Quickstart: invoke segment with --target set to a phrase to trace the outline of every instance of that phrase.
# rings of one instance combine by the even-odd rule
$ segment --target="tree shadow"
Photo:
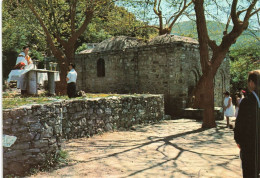
[[[74,146],[70,145],[65,146],[68,152],[74,152],[74,154],[91,154],[99,149],[104,151],[103,155],[94,156],[87,160],[83,160],[71,159],[70,165],[64,165],[64,167],[68,167],[73,166],[79,163],[91,163],[95,161],[101,161],[112,157],[118,159],[119,162],[121,159],[119,156],[132,151],[138,150],[138,154],[141,154],[146,151],[146,146],[154,144],[158,144],[158,146],[153,150],[163,155],[164,159],[157,163],[135,171],[126,177],[135,176],[141,173],[163,165],[167,163],[172,162],[174,170],[180,172],[185,175],[190,176],[189,173],[179,168],[176,162],[184,152],[194,154],[198,156],[202,159],[206,161],[210,162],[205,156],[213,157],[216,159],[221,159],[226,160],[216,166],[221,166],[228,170],[227,164],[233,160],[238,159],[238,156],[231,154],[220,154],[218,153],[214,154],[202,152],[198,151],[198,149],[193,149],[206,145],[210,149],[215,147],[208,145],[209,142],[214,144],[216,146],[220,145],[224,141],[226,141],[225,135],[229,130],[220,123],[216,128],[208,129],[200,128],[175,134],[162,137],[159,137],[156,131],[151,135],[144,138],[128,140],[127,139],[117,140],[109,139],[111,140],[102,140],[102,138],[88,143],[93,149],[91,150],[86,148],[86,143],[87,139],[80,139],[69,141],[74,142]],[[172,147],[178,151],[174,157],[170,158],[161,148],[165,148],[167,146]],[[185,137],[190,139],[191,143],[188,143],[184,146],[177,143],[173,143],[174,140],[178,138],[183,138]],[[156,124],[152,126],[146,126],[137,128],[136,132],[148,130],[149,128],[153,127],[157,129]],[[201,135],[206,135],[209,139],[201,138]],[[123,149],[122,151],[118,151],[118,149]],[[114,151],[114,153],[110,153]]]

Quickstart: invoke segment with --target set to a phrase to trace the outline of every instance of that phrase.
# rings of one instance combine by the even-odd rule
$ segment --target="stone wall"
[[[199,49],[197,43],[193,43],[182,41],[175,41],[168,43],[143,45],[136,47],[129,47],[124,49],[101,51],[97,51],[84,54],[80,54],[76,56],[76,69],[78,72],[77,86],[79,90],[83,90],[87,92],[120,93],[141,93],[164,94],[165,98],[165,112],[170,115],[175,116],[181,113],[181,108],[187,107],[192,90],[195,86],[202,74],[201,70]],[[222,106],[223,100],[223,93],[225,90],[229,90],[229,62],[226,58],[221,65],[214,80],[215,86],[215,106]],[[101,77],[97,77],[97,64],[99,59],[103,59],[105,63],[105,76]]]
[[[196,109],[190,108],[186,108],[182,110],[182,112],[181,116],[184,118],[194,119],[198,120],[202,120],[203,118],[203,109]],[[224,115],[223,108],[221,107],[215,107],[214,110],[214,116],[215,120],[222,120],[224,119]]]
[[[119,128],[130,128],[132,125],[141,123],[156,122],[164,118],[164,100],[163,95],[145,95],[131,96],[122,95],[118,97],[100,98],[92,99],[70,100],[57,102],[49,104],[26,106],[15,109],[7,109],[3,110],[3,135],[15,136],[17,138],[13,145],[9,147],[4,147],[3,154],[3,166],[5,175],[9,174],[22,175],[31,168],[35,166],[40,165],[53,156],[61,147],[61,143],[63,138],[67,139],[92,136],[94,134]]]

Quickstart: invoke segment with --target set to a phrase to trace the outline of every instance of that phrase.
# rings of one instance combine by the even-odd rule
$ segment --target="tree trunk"
[[[58,62],[58,64],[60,67],[60,81],[58,82],[56,82],[56,94],[59,95],[66,95],[67,93],[67,84],[66,79],[67,73],[69,69],[68,70],[69,63],[74,63],[75,59],[75,48],[70,44],[64,44],[65,51],[64,49],[63,53],[66,55],[62,55],[62,53],[54,53],[54,57],[57,58]]]
[[[159,30],[159,35],[170,34],[171,32],[171,28],[164,28]]]
[[[216,127],[216,125],[214,115],[214,80],[215,72],[211,70],[205,73],[200,79],[196,87],[193,92],[193,95],[191,95],[196,97],[193,99],[194,103],[192,105],[193,108],[202,109],[203,109],[203,122],[202,127],[205,128],[211,128]]]
[[[214,61],[213,65],[212,65],[206,69],[204,74],[201,76],[199,81],[196,87],[193,92],[193,96],[195,96],[195,100],[193,104],[193,108],[199,108],[204,109],[203,122],[202,128],[203,127],[208,128],[215,127],[216,125],[214,115],[214,78],[217,72],[217,71],[225,57],[227,52],[228,51],[224,50],[222,51],[214,51],[212,56],[211,61]]]
[[[211,128],[216,127],[216,125],[214,115],[214,76],[211,71],[204,80],[202,82],[203,90],[202,99],[203,103],[202,104],[202,108],[204,109],[203,114],[203,122],[202,127],[205,128]]]
[[[75,59],[74,51],[72,50],[75,48],[70,47],[70,48],[66,46],[67,50],[65,51],[64,52],[66,57],[62,57],[62,56],[58,58],[58,63],[60,67],[60,80],[61,81],[57,82],[56,89],[56,93],[59,95],[66,95],[67,93],[67,84],[66,79],[67,73],[69,69],[68,70],[69,63],[74,63]]]
[[[60,81],[58,82],[56,82],[56,91],[57,95],[66,95],[67,93],[67,84],[66,79],[68,68],[68,64],[66,60],[63,61],[65,62],[58,62],[60,67]]]

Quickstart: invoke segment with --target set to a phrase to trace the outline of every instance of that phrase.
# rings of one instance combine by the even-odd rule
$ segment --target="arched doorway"
[[[100,58],[99,60],[98,58],[97,65],[97,77],[105,77],[105,63],[104,59]]]

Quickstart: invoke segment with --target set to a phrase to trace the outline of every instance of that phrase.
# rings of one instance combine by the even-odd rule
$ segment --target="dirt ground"
[[[139,126],[135,126],[133,130],[129,131],[111,132],[89,138],[73,139],[64,143],[63,149],[69,153],[69,165],[56,169],[51,172],[41,172],[30,177],[44,178],[49,177],[76,177],[99,178],[107,178],[140,177],[150,178],[154,177],[179,178],[194,177],[237,178],[242,177],[241,173],[240,160],[238,155],[239,151],[233,139],[233,131],[225,127],[225,121],[217,121],[217,128],[209,129],[205,130],[201,128],[201,122],[197,122],[189,119],[179,119],[175,120],[163,121],[153,125]]]

